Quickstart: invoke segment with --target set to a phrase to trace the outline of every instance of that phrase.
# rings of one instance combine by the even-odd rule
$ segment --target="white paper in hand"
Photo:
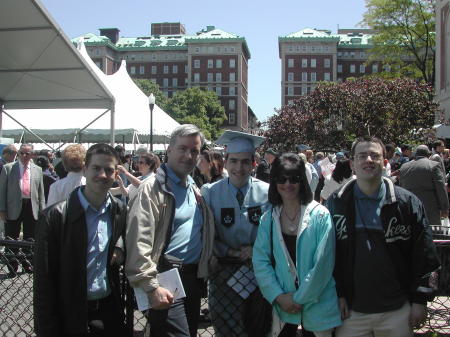
[[[165,272],[157,274],[157,279],[161,287],[165,288],[171,292],[174,297],[174,301],[178,299],[186,297],[185,291],[177,268],[174,268]],[[151,307],[147,293],[141,288],[134,288],[134,291],[137,304],[139,310],[142,311],[150,309]]]

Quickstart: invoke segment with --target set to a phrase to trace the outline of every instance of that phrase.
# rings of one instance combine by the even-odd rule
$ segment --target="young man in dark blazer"
[[[104,144],[95,144],[87,151],[85,169],[86,185],[76,188],[67,199],[49,207],[42,212],[37,225],[34,261],[35,265],[34,280],[34,324],[37,337],[90,336],[124,336],[124,312],[120,297],[119,266],[123,263],[124,255],[122,249],[125,230],[126,206],[108,192],[118,174],[117,166],[119,158],[116,152],[111,146]]]

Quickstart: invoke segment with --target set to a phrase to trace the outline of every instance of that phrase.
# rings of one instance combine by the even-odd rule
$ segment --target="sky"
[[[224,1],[198,0],[189,1],[183,0],[158,1],[132,0],[120,1],[114,0],[41,0],[48,11],[70,39],[86,33],[99,34],[98,28],[113,27],[120,29],[120,35],[126,37],[149,36],[152,22],[180,22],[184,24],[188,34],[194,34],[209,25],[245,38],[251,54],[249,62],[249,91],[248,98],[250,106],[260,121],[266,120],[281,104],[281,63],[278,50],[278,38],[305,28],[329,29],[335,34],[338,28],[358,28],[365,10],[365,0],[287,0],[278,1],[260,0],[228,0]]]

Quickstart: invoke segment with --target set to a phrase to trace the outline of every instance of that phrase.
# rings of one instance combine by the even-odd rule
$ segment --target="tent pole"
[[[8,113],[6,111],[2,111],[2,112],[18,124],[24,129],[33,135],[37,138],[43,143],[51,149],[54,150],[54,148],[43,139],[34,132],[32,131],[24,125],[14,118]],[[24,133],[23,134],[24,136]]]
[[[2,138],[3,130],[3,126],[2,128],[3,122],[2,124],[3,118],[3,110],[4,106],[3,102],[0,101],[0,138]]]
[[[107,109],[93,120],[86,125],[82,128],[75,132],[74,137],[73,143],[76,143],[76,138],[80,132],[81,133],[83,131],[95,122],[100,118],[106,114],[109,110],[110,109]]]
[[[111,120],[110,133],[111,137],[110,142],[111,143],[110,145],[114,147],[115,141],[115,106],[113,105],[110,111],[111,111]]]

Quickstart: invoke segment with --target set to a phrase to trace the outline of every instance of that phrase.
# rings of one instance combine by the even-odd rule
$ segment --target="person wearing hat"
[[[268,183],[269,181],[269,177],[272,163],[274,159],[278,157],[279,153],[272,148],[270,148],[265,151],[264,157],[259,164],[256,171],[256,178]]]
[[[252,248],[257,234],[260,217],[269,208],[268,195],[268,184],[250,175],[253,166],[255,149],[264,141],[265,138],[235,131],[226,131],[216,142],[227,145],[227,149],[225,157],[225,166],[229,172],[229,177],[212,184],[202,186],[202,194],[214,215],[216,234],[214,244],[214,253],[217,257],[220,267],[216,273],[211,277],[209,285],[209,303],[212,321],[217,336],[247,336],[242,320],[244,298],[232,288],[233,276],[239,270],[246,274],[235,280],[239,282],[250,280],[250,284],[257,285],[251,268]]]

